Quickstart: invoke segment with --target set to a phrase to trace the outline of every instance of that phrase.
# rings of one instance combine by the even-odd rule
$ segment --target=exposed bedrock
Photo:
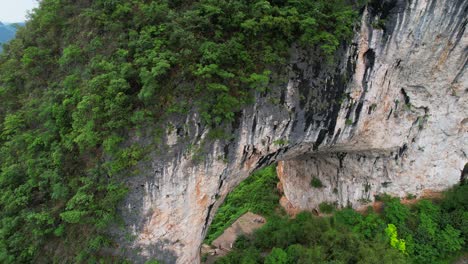
[[[233,137],[221,140],[210,139],[208,129],[203,126],[196,114],[173,118],[166,132],[165,145],[152,153],[140,166],[138,175],[126,179],[130,192],[121,209],[124,226],[116,231],[121,254],[139,264],[151,259],[158,259],[165,263],[199,263],[199,249],[213,216],[227,194],[254,170],[277,161],[281,161],[282,181],[286,197],[293,206],[302,209],[313,209],[322,201],[335,201],[342,205],[352,204],[355,208],[382,192],[403,196],[409,193],[419,195],[428,190],[437,191],[455,184],[459,181],[468,158],[468,82],[466,72],[468,56],[468,37],[466,33],[468,2],[464,0],[399,1],[374,3],[364,11],[361,24],[352,43],[338,52],[333,66],[323,62],[314,52],[293,50],[291,64],[285,67],[288,72],[284,84],[274,85],[268,93],[257,95],[256,102],[239,113],[229,133]],[[310,187],[311,177],[318,177],[325,187],[319,189]],[[136,140],[147,140],[153,137],[150,133]]]

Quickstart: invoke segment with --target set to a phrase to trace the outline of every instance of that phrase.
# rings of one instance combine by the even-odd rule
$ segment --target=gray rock
[[[200,124],[200,117],[195,113],[170,120],[175,128],[166,130],[167,147],[154,152],[141,166],[139,175],[126,179],[130,192],[120,210],[125,222],[123,230],[115,230],[122,254],[138,264],[154,257],[166,263],[199,263],[200,247],[214,214],[228,193],[255,170],[281,160],[282,180],[285,196],[294,207],[313,210],[322,201],[337,202],[341,207],[349,204],[356,208],[374,199],[374,195],[382,193],[404,196],[408,193],[421,196],[425,191],[438,191],[456,184],[468,159],[467,58],[468,37],[466,33],[468,2],[463,0],[416,0],[409,2],[397,0],[375,3],[364,12],[361,25],[352,43],[337,53],[334,65],[327,64],[313,51],[305,51],[292,48],[292,60],[285,70],[285,83],[271,88],[271,93],[257,95],[255,104],[244,108],[228,131],[233,136],[232,140],[208,140],[208,129]],[[318,177],[326,187],[316,190],[310,186],[311,177]],[[371,27],[378,20],[385,21],[384,29]]]

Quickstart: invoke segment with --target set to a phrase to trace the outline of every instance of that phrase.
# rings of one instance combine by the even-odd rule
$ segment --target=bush
[[[335,209],[336,208],[335,204],[327,202],[323,202],[319,204],[319,209],[321,213],[332,213]]]
[[[386,219],[387,222],[390,223],[394,224],[399,228],[405,225],[406,220],[410,216],[410,212],[408,208],[400,203],[400,200],[397,198],[391,198],[390,200],[385,202],[384,205],[384,215]]]
[[[312,183],[310,183],[313,188],[320,188],[324,187],[324,186],[319,178],[313,177],[312,176],[311,182]]]
[[[388,224],[386,229],[385,230],[386,234],[390,241],[390,244],[392,247],[397,249],[403,253],[407,252],[406,251],[406,244],[404,240],[400,239],[398,239],[398,236],[397,231],[395,225],[391,224]]]
[[[273,217],[250,237],[242,237],[241,247],[235,246],[235,252],[227,258],[232,259],[234,255],[242,256],[243,249],[247,246],[256,248],[268,257],[259,257],[256,263],[270,263],[283,263],[284,253],[288,256],[286,263],[396,263],[445,263],[452,260],[466,248],[466,236],[463,230],[466,226],[467,212],[464,208],[466,201],[461,197],[466,197],[466,189],[461,185],[445,193],[445,199],[438,201],[421,200],[412,207],[404,206],[398,199],[387,196],[385,200],[384,212],[381,216],[370,210],[364,215],[360,214],[349,208],[336,212],[330,217],[317,217],[307,212],[300,213],[293,219],[285,217]],[[461,229],[449,224],[453,222],[457,224]],[[275,254],[272,250],[269,256],[265,254],[274,248]],[[226,263],[240,263],[238,262],[222,262]]]
[[[337,222],[351,227],[357,225],[363,221],[363,216],[354,210],[350,208],[346,208],[344,209],[336,212],[334,216]]]
[[[287,264],[288,256],[285,251],[279,248],[274,247],[270,253],[265,259],[264,263],[267,264]]]

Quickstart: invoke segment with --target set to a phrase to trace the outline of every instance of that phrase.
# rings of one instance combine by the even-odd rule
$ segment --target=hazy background
[[[0,0],[0,22],[9,23],[22,22],[26,20],[26,16],[29,11],[38,6],[38,0]]]

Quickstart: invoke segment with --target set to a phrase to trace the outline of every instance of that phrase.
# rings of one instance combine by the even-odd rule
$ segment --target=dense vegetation
[[[17,38],[5,46],[5,52],[0,57],[0,233],[0,263],[77,262],[103,260],[100,248],[113,246],[105,234],[109,224],[116,220],[115,207],[127,191],[115,179],[129,173],[147,150],[155,150],[155,146],[148,145],[144,148],[136,143],[130,144],[128,138],[138,136],[141,128],[153,128],[155,143],[165,129],[163,121],[170,115],[199,111],[206,127],[214,127],[229,123],[242,106],[250,102],[255,92],[265,90],[273,75],[271,71],[287,61],[289,49],[293,43],[306,47],[314,47],[322,53],[324,60],[351,34],[356,15],[355,9],[342,0],[299,1],[295,0],[200,0],[196,1],[166,0],[149,1],[143,0],[43,0],[25,27],[19,30]]]
[[[335,212],[331,217],[317,217],[305,212],[299,214],[293,219],[270,211],[267,224],[249,237],[242,236],[236,241],[233,251],[225,257],[218,259],[216,263],[222,264],[253,263],[295,264],[324,263],[422,263],[450,263],[467,250],[468,230],[468,184],[463,184],[447,192],[442,200],[420,200],[416,204],[409,206],[401,204],[399,199],[386,196],[382,198],[384,202],[384,208],[382,214],[377,214],[370,209],[366,214],[360,214],[351,209],[345,209]],[[263,189],[270,189],[269,185],[265,185]],[[258,180],[251,183],[258,185]],[[241,189],[249,189],[244,185]]]
[[[217,213],[210,226],[205,243],[209,244],[223,233],[225,229],[229,227],[234,221],[248,211],[259,214],[268,218],[274,214],[279,204],[279,200],[280,196],[276,187],[278,180],[275,167],[272,165],[256,172],[243,182],[233,191],[227,196],[222,206],[218,209]]]

